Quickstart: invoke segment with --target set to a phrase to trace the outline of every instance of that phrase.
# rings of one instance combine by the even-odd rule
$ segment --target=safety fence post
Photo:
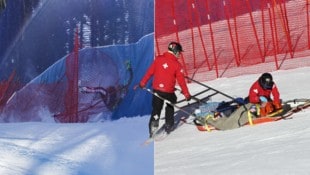
[[[273,0],[273,7],[275,7],[276,11],[278,16],[284,32],[287,40],[289,51],[291,58],[293,58],[293,53],[291,52],[293,52],[290,34],[288,29],[288,25],[286,25],[288,22],[287,23],[284,16],[283,18],[284,14],[282,12],[281,2],[280,5],[277,4],[276,0]],[[280,10],[279,11],[278,7],[279,5],[280,6]]]
[[[237,66],[239,63],[239,54],[237,54],[234,42],[234,39],[232,34],[232,30],[230,24],[230,19],[229,21],[230,16],[229,16],[227,7],[226,2],[227,1],[223,0],[224,11],[225,13],[227,23],[230,35],[231,42],[234,54],[235,59]],[[218,73],[217,76],[218,78]]]
[[[236,59],[236,63],[238,67],[240,66],[241,62],[240,46],[238,34],[238,30],[236,16],[237,16],[235,11],[236,9],[237,8],[233,5],[236,4],[235,1],[236,0],[232,0],[232,11],[234,26],[235,37],[236,41],[237,53],[238,57]]]
[[[306,0],[306,11],[307,15],[306,13],[307,21],[307,27],[308,41],[308,49],[310,49],[310,20],[309,17],[310,19],[309,15],[310,11],[308,10],[310,10],[309,5],[310,7],[310,0]]]
[[[266,1],[264,0],[262,0],[261,7],[261,19],[262,23],[263,37],[263,47],[264,45],[263,49],[264,49],[263,51],[264,55],[262,56],[266,57],[268,50],[266,39],[266,31],[265,20],[265,16],[264,12],[265,12],[264,8],[265,10],[264,6],[266,3]]]
[[[176,34],[177,42],[180,42],[179,36],[178,34],[179,30],[177,24],[175,12],[174,1],[171,1],[172,13],[173,19],[173,23],[175,27],[174,27],[175,29],[174,33]],[[181,53],[181,59],[184,70],[184,74],[187,75],[188,75],[187,67],[185,63],[183,55]]]
[[[216,70],[218,70],[218,65],[217,61],[218,59],[216,54],[215,43],[213,31],[211,18],[210,15],[209,11],[210,13],[208,2],[206,2],[206,7],[208,14],[207,14],[209,26],[211,41],[212,45],[212,49],[214,58],[215,66],[216,66]],[[218,73],[217,76],[218,78]]]
[[[197,13],[197,8],[196,8],[194,0],[192,0],[191,6],[194,11],[196,19],[198,24],[197,25],[198,30],[200,39],[202,46],[205,58],[206,61],[208,66],[208,70],[212,70],[211,69],[209,62],[208,54],[206,49],[205,44],[202,33],[201,28],[200,17],[198,11]]]
[[[253,30],[256,40],[259,51],[262,61],[263,62],[265,62],[265,59],[262,53],[261,47],[259,41],[257,32],[254,20],[252,13],[251,4],[250,6],[249,0],[246,0],[247,5],[249,14],[250,16],[251,21],[253,29]]]
[[[268,10],[270,18],[270,27],[272,38],[273,47],[274,57],[277,70],[279,67],[277,57],[277,43],[275,38],[276,32],[274,32],[273,27],[273,22],[271,17],[272,15],[272,13],[270,9],[271,9],[269,2],[267,5],[268,5]]]

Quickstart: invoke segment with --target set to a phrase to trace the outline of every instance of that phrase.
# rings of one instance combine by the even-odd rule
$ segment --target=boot
[[[159,120],[154,120],[150,122],[149,128],[149,132],[150,136],[149,135],[150,138],[154,136],[153,135],[157,129],[159,125]]]
[[[171,134],[169,133],[173,130],[173,126],[169,125],[170,124],[165,124],[165,127],[164,125],[166,133],[169,134]]]

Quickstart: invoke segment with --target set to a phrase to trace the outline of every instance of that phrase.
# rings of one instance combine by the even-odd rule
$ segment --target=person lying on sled
[[[254,116],[252,117],[260,117],[265,116],[270,113],[277,110],[282,108],[280,99],[280,95],[276,85],[273,81],[273,79],[270,73],[263,73],[258,79],[258,80],[253,83],[249,91],[249,95],[242,104],[239,99],[238,101],[234,100],[234,101],[239,103],[239,107],[234,109],[230,114],[225,116],[226,117],[212,118],[213,117],[206,118],[206,120],[199,123],[199,124],[203,125],[207,124],[212,126],[220,130],[227,130],[241,127],[242,126],[249,122],[248,109]],[[217,109],[218,111],[222,111],[220,105]],[[258,110],[256,109],[258,105]],[[195,124],[198,125],[198,123]]]
[[[258,80],[254,82],[249,90],[249,102],[253,104],[256,104],[259,109],[259,116],[262,117],[266,116],[271,113],[276,111],[282,108],[282,107],[280,99],[280,94],[276,85],[273,80],[272,74],[268,73],[263,73],[258,79]],[[272,96],[274,98],[271,98],[271,94]]]

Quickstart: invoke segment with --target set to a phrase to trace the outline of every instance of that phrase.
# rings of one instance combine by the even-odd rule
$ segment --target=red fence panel
[[[181,43],[185,51],[183,52],[181,61],[185,68],[188,75],[200,80],[210,80],[221,77],[229,77],[236,76],[247,73],[258,73],[283,69],[296,68],[302,66],[310,66],[310,60],[306,56],[310,56],[310,37],[309,2],[305,0],[217,0],[155,0],[155,40],[156,46],[155,50],[156,54],[162,54],[167,48],[169,41],[177,41]]]

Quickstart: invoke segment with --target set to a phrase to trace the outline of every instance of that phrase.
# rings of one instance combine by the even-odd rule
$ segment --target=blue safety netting
[[[84,115],[86,110],[90,117],[115,119],[146,114],[150,113],[150,95],[140,89],[134,91],[133,88],[139,81],[152,61],[154,54],[154,27],[153,22],[154,2],[150,0],[143,1],[137,0],[114,1],[110,0],[79,0],[65,1],[43,0],[31,0],[26,2],[16,1],[8,1],[6,8],[0,13],[0,58],[1,64],[0,79],[3,83],[15,71],[15,80],[22,86],[14,92],[1,108],[3,121],[26,121],[41,120],[42,111],[48,111],[49,115],[53,116],[63,112],[65,103],[63,101],[68,83],[66,77],[66,59],[77,45],[74,43],[75,34],[78,33],[79,76],[79,87],[102,87],[108,89],[112,87],[124,87],[117,88],[118,94],[110,97],[117,105],[107,107],[106,103],[100,102],[105,100],[100,99],[100,93],[87,93],[79,92],[80,108]]]

